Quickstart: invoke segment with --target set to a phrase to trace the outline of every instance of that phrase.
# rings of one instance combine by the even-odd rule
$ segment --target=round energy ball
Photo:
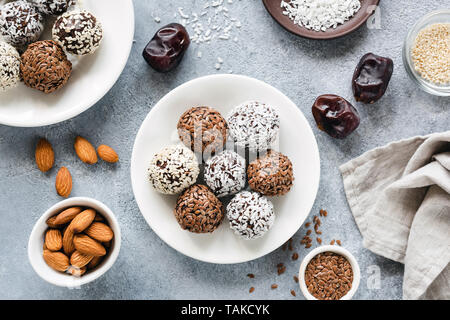
[[[228,127],[225,120],[218,111],[210,107],[204,106],[190,108],[184,112],[180,118],[177,127],[180,140],[188,147],[195,152],[201,153],[204,152],[208,152],[212,154],[223,149],[226,143],[227,137]]]
[[[227,119],[230,133],[236,145],[241,148],[249,147],[253,151],[266,151],[277,140],[280,124],[279,116],[274,108],[266,104],[254,101],[250,101],[242,104],[234,108],[230,113]]]
[[[178,199],[174,212],[176,218],[182,229],[195,233],[210,233],[217,229],[224,217],[223,206],[220,200],[205,185],[193,185],[182,193]]]
[[[251,189],[267,196],[276,196],[283,195],[290,191],[294,180],[292,164],[288,157],[278,152],[271,150],[269,150],[265,155],[251,162],[247,169],[248,181]]]
[[[237,193],[245,187],[246,179],[246,166],[245,159],[233,151],[225,150],[207,161],[205,166],[204,177],[206,183],[218,197],[221,197]]]
[[[51,93],[63,87],[67,82],[71,74],[72,66],[66,55],[60,46],[51,40],[37,41],[29,46],[22,56],[20,68],[21,75],[24,82],[28,87],[36,89],[46,93]]]
[[[65,12],[66,12],[69,7],[75,3],[75,0],[27,0],[36,7],[38,11],[44,14],[51,15],[60,15]]]
[[[94,15],[84,9],[83,11],[69,11],[60,16],[55,22],[52,31],[53,40],[63,47],[64,50],[75,55],[85,55],[94,53],[100,45],[103,36],[103,32],[101,24]]]
[[[236,195],[227,206],[227,216],[230,222],[231,229],[240,237],[247,240],[256,239],[263,236],[272,226],[275,220],[274,208],[272,203],[264,196],[256,192],[243,191]]]
[[[180,145],[172,145],[162,149],[161,151],[154,156],[148,169],[148,178],[155,189],[159,192],[165,194],[175,194],[179,193],[196,182],[199,172],[199,167],[194,153],[185,147]]]
[[[19,1],[10,2],[0,7],[0,38],[12,45],[16,47],[23,47],[38,40],[44,30],[43,17],[31,4],[26,1],[21,0]]]
[[[16,87],[20,80],[20,56],[16,49],[7,43],[0,40],[0,91],[5,91],[12,88]]]

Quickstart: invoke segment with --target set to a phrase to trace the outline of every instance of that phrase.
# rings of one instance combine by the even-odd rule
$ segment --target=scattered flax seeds
[[[330,245],[334,245],[335,244],[335,240],[333,239],[330,243]]]
[[[297,261],[299,257],[298,253],[294,252],[296,253],[293,253],[292,258],[292,260],[296,261],[296,259]]]
[[[450,84],[450,23],[437,23],[428,26],[421,30],[416,37],[414,45],[412,49],[412,57],[414,64],[415,70],[425,79],[436,84]]]
[[[271,289],[277,289],[278,287],[278,285],[276,284],[272,284],[271,287]]]
[[[296,296],[296,292],[293,290],[291,290],[291,295],[295,297]]]
[[[249,273],[248,275],[247,273],[247,277],[251,278],[252,279],[255,277],[254,274]]]
[[[293,278],[296,283],[300,282],[299,281],[299,279],[297,275],[294,275]]]
[[[249,293],[253,293],[255,290],[254,286],[253,288],[252,286],[249,290]]]
[[[340,247],[342,245],[340,240],[336,240],[336,242]]]

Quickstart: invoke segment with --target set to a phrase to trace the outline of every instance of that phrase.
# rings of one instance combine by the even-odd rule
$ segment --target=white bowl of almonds
[[[108,271],[117,259],[120,250],[121,240],[121,234],[118,222],[111,210],[104,204],[94,199],[83,197],[75,197],[57,203],[44,213],[35,225],[30,236],[28,246],[28,254],[30,262],[33,268],[41,278],[54,285],[63,287],[74,288],[90,282],[98,278]]]

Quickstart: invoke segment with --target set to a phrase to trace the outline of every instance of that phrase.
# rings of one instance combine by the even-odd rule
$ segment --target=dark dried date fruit
[[[368,53],[362,57],[355,70],[352,81],[353,93],[356,100],[366,103],[373,103],[380,99],[384,94],[387,88],[393,72],[393,61],[389,58],[382,57],[371,53]]]
[[[334,138],[342,139],[346,137],[358,127],[360,123],[360,119],[357,110],[348,101],[341,97],[336,95],[326,94],[328,95],[322,95],[317,98],[312,108],[312,112],[319,129],[325,132]]]
[[[144,49],[143,56],[146,61],[151,67],[160,72],[168,72],[177,66],[182,59],[190,43],[190,38],[185,28],[181,24],[173,23],[165,26],[158,30],[154,36]]]

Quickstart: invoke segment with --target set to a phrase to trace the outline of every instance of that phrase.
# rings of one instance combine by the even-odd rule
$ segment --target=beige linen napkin
[[[348,202],[363,238],[363,246],[379,255],[405,264],[405,271],[403,283],[403,299],[450,299],[450,131],[422,137],[416,137],[391,143],[386,146],[372,150],[348,162],[340,167]]]

